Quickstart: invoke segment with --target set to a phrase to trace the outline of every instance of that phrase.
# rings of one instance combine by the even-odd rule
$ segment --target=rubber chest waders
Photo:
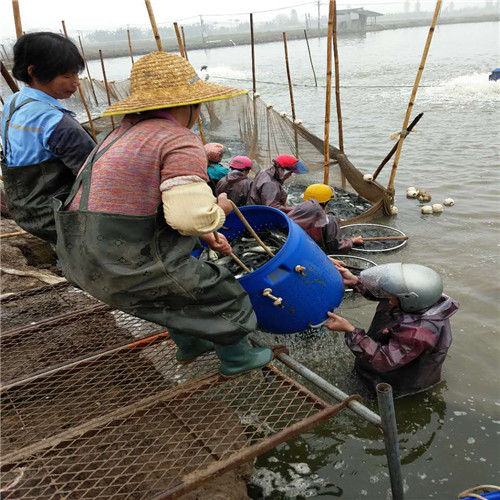
[[[75,179],[74,173],[59,159],[51,159],[36,164],[17,166],[7,166],[2,156],[2,171],[9,212],[19,226],[30,233],[50,243],[56,243],[56,233],[52,200],[54,196],[69,192]],[[4,139],[5,157],[7,153],[9,128],[12,117],[17,110],[36,99],[28,99],[16,106],[17,97],[12,100],[8,114],[5,118],[5,134]]]
[[[85,166],[79,174],[67,201],[61,195],[55,199],[55,211],[58,240],[57,249],[60,262],[66,278],[102,301],[125,312],[165,326],[175,331],[223,344],[234,344],[256,328],[257,322],[248,295],[227,269],[191,257],[190,253],[198,243],[197,237],[183,236],[165,223],[161,204],[154,215],[136,216],[88,211],[88,206],[93,164],[124,135],[122,133],[101,150],[97,147],[87,160]],[[66,211],[81,187],[81,196],[78,210]]]

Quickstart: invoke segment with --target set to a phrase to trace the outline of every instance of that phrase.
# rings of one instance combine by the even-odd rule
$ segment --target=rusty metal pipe
[[[349,397],[348,395],[338,388],[328,382],[305,366],[284,353],[279,353],[275,355],[281,362],[314,384],[328,394],[338,400],[342,401]],[[357,401],[351,401],[348,406],[351,410],[369,422],[380,427],[382,424],[381,417],[365,406]],[[251,334],[250,338],[252,343],[264,347],[268,345]]]

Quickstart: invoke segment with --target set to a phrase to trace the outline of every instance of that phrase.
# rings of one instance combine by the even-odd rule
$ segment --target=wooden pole
[[[0,60],[0,67],[1,73],[4,79],[11,90],[14,93],[19,91],[19,88],[15,81],[4,64]]]
[[[82,90],[81,86],[79,84],[78,88],[79,94],[85,109],[90,127],[91,128],[91,132],[95,142],[97,142],[97,136],[96,132],[91,115],[90,111],[87,104],[85,97]],[[63,31],[65,36],[69,41],[69,39],[66,28],[65,22],[63,19],[62,23]]]
[[[377,168],[373,175],[373,180],[377,180],[376,179],[384,167],[392,157],[397,149],[398,144],[397,142],[388,154]],[[407,132],[410,132],[416,125],[422,117],[424,113],[419,113],[421,114],[417,115],[407,129]],[[398,143],[401,140],[401,137],[398,139]]]
[[[289,63],[287,43],[287,39],[286,32],[283,32],[283,40],[284,46],[285,60],[287,75],[289,90],[291,106],[293,124],[295,140],[295,156],[299,156],[298,145],[298,138],[297,127],[295,123],[296,117],[295,107],[294,103],[293,88],[292,83]]]
[[[258,143],[258,133],[257,116],[256,89],[256,80],[255,57],[255,41],[254,34],[253,13],[250,13],[250,25],[251,47],[252,78],[252,83],[253,97],[252,101],[253,109],[253,123],[252,140],[249,155],[250,159],[254,159],[256,155]]]
[[[21,231],[10,233],[0,235],[0,239],[15,237],[24,235],[29,234],[28,232],[23,230],[24,231]]]
[[[329,181],[329,166],[330,162],[329,147],[330,116],[331,102],[332,65],[332,50],[333,42],[332,44],[333,30],[333,0],[330,0],[329,5],[328,25],[327,44],[327,62],[326,85],[325,115],[324,138],[324,177],[323,182],[328,185]]]
[[[185,58],[186,57],[185,54],[184,46],[182,40],[179,28],[177,22],[175,22],[173,23],[176,36],[179,50],[181,56]]]
[[[149,17],[153,32],[155,40],[157,45],[158,51],[164,51],[161,40],[155,19],[152,7],[150,1],[151,0],[145,0],[145,2]]]
[[[403,124],[402,131],[406,132],[411,113],[421,78],[425,65],[431,42],[441,7],[442,0],[437,0],[435,9],[422,57],[415,81]],[[398,142],[393,165],[388,185],[388,189],[393,189],[396,172],[404,140],[404,133]]]
[[[87,74],[91,88],[94,98],[96,105],[98,105],[98,102],[93,83],[89,70],[88,64],[85,55],[82,42],[80,35],[78,35],[79,42],[86,69]]]
[[[317,86],[317,79],[314,67],[310,49],[307,33],[307,31],[308,30],[304,29],[304,33],[308,51],[310,61],[314,79],[315,83],[316,88]]]
[[[23,34],[19,4],[19,0],[12,0],[13,11],[15,24],[16,34],[17,38],[21,37]]]
[[[188,56],[186,39],[185,35],[184,28],[185,27],[181,26],[181,30],[182,36],[183,45],[185,57],[188,61],[189,60]]]
[[[99,49],[99,53],[101,64],[104,82],[106,90],[108,105],[111,105],[111,99],[110,92],[107,79],[104,62],[102,51],[103,50]],[[115,125],[113,117],[114,116],[110,116],[113,131],[115,129]]]
[[[179,51],[181,56],[187,59],[187,55],[185,51],[185,46],[183,43],[177,22],[174,22],[174,27],[178,44]],[[206,144],[206,139],[202,123],[200,118],[198,118],[197,121],[198,128],[203,145],[204,144]]]
[[[130,30],[127,29],[127,36],[128,40],[129,52],[132,64],[133,66],[134,62],[133,51],[132,46],[130,34]]]
[[[342,119],[340,95],[340,86],[339,63],[338,51],[337,36],[337,11],[336,0],[334,0],[333,15],[333,46],[334,52],[335,74],[335,86],[336,106],[338,126],[339,144],[339,148],[342,153],[344,152]],[[346,180],[344,175],[341,171],[341,176],[342,188],[346,189]]]
[[[256,82],[255,61],[255,47],[254,32],[253,17],[253,13],[250,13],[250,17],[251,45],[251,51],[252,73],[252,88],[254,95],[256,91]]]

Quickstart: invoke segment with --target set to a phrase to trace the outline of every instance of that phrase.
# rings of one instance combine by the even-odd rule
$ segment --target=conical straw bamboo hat
[[[133,66],[131,73],[131,92],[130,96],[111,105],[104,111],[103,116],[118,115],[199,103],[225,99],[247,93],[247,90],[239,89],[206,82],[200,79],[191,64],[181,56],[165,52],[153,52],[139,59]]]

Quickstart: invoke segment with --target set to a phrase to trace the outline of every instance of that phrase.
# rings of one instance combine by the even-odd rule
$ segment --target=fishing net
[[[254,98],[248,94],[229,99],[202,104],[201,121],[206,142],[215,142],[223,144],[230,149],[231,156],[242,155],[250,157],[256,163],[257,169],[272,166],[272,160],[281,154],[292,154],[305,162],[309,170],[308,174],[292,176],[286,183],[290,191],[294,185],[302,192],[305,187],[313,183],[324,182],[324,141],[309,131],[300,120],[293,121],[284,113],[277,112],[271,104],[267,104],[258,95]],[[349,199],[353,209],[340,216],[344,219],[360,221],[370,219],[384,207],[389,214],[392,192],[375,181],[365,181],[362,174],[338,148],[330,144],[329,183],[343,197],[357,194],[358,198]],[[93,78],[93,91],[88,79],[82,78],[82,89],[88,103],[95,103],[94,91],[100,104],[96,109],[102,110],[107,102],[106,89],[102,81]],[[129,80],[108,82],[111,101],[117,101],[129,95],[130,89]],[[342,174],[347,182],[346,190],[342,190]],[[80,99],[76,95],[70,99]],[[102,129],[97,122],[97,129]],[[195,132],[200,133],[195,125]]]

